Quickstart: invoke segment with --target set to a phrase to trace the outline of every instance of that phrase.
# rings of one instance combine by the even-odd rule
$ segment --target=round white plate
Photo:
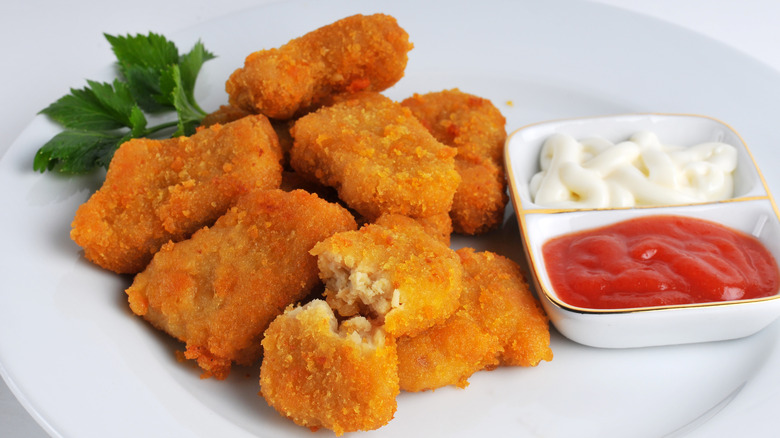
[[[777,162],[780,139],[780,74],[746,56],[691,33],[648,18],[591,3],[563,1],[308,1],[277,3],[213,21],[173,36],[182,51],[199,39],[219,57],[207,63],[198,81],[199,101],[210,110],[225,102],[224,81],[250,51],[277,46],[310,30],[353,13],[385,12],[395,16],[414,42],[405,78],[386,93],[392,98],[456,87],[491,99],[507,117],[509,132],[528,123],[560,118],[633,112],[701,113],[727,122],[742,134],[774,193],[780,193],[780,174],[770,168]],[[195,368],[175,361],[174,351],[182,347],[129,312],[123,291],[131,279],[102,271],[88,263],[68,235],[74,211],[100,185],[100,176],[69,178],[32,172],[32,155],[58,129],[45,118],[36,118],[0,160],[4,262],[0,267],[0,373],[24,405],[50,434],[63,437],[173,436],[246,437],[311,436],[311,432],[282,418],[258,396],[258,368],[236,369],[227,381],[201,380]],[[474,374],[467,389],[444,388],[433,392],[399,395],[396,418],[371,436],[530,436],[559,437],[758,436],[780,427],[779,324],[774,324],[757,334],[740,340],[658,348],[603,350],[572,343],[553,331],[554,360],[534,368],[506,368]],[[484,239],[455,242],[495,250],[522,262],[523,258],[514,217],[510,214],[504,229]],[[108,80],[111,69],[101,73],[87,77]]]

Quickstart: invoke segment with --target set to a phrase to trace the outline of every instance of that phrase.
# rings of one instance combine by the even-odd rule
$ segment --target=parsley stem
[[[164,129],[173,128],[177,127],[177,121],[170,121],[172,122],[167,122],[163,123],[150,127],[149,127],[145,130],[145,134],[142,136],[149,136],[154,133],[164,130]]]

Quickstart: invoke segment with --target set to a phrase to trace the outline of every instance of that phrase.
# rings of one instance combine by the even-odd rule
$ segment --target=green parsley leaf
[[[111,83],[88,81],[84,89],[75,89],[40,112],[66,128],[40,148],[34,159],[33,168],[39,171],[55,170],[65,173],[86,173],[97,167],[108,167],[115,150],[124,142],[131,138],[158,136],[165,132],[181,135],[191,135],[206,114],[197,103],[194,96],[195,82],[204,62],[215,57],[198,41],[190,52],[180,56],[174,43],[155,33],[122,36],[105,35],[116,57],[120,77]],[[176,111],[176,120],[148,127],[146,113],[158,113]]]
[[[114,134],[101,131],[67,130],[56,135],[38,150],[34,159],[34,170],[42,172],[56,169],[63,173],[78,174],[87,172],[99,167],[107,167],[116,149],[125,141],[131,137],[126,134]]]
[[[199,112],[204,113],[204,111],[197,106],[196,100],[194,94],[196,79],[204,62],[213,59],[215,55],[207,51],[199,40],[187,54],[181,56],[179,63],[181,76],[181,86],[189,101]]]
[[[108,130],[131,126],[130,114],[136,105],[126,84],[115,80],[113,84],[88,81],[89,86],[82,89],[72,89],[70,94],[65,96],[41,111],[65,127],[71,129],[98,130]]]
[[[163,93],[170,98],[173,103],[178,115],[178,122],[177,129],[172,136],[191,135],[195,130],[203,116],[202,112],[197,108],[183,84],[183,80],[181,70],[178,65],[173,65],[163,73],[160,81]]]
[[[117,63],[120,72],[128,83],[136,99],[145,111],[157,112],[174,108],[171,102],[166,100],[159,87],[160,77],[163,71],[169,66],[179,62],[179,52],[175,45],[160,35],[153,33],[147,35],[119,36],[105,35],[117,59]]]

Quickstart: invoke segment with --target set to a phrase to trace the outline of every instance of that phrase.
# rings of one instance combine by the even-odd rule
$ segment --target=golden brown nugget
[[[208,127],[217,124],[221,124],[223,125],[237,120],[252,114],[252,113],[231,105],[221,105],[218,109],[213,112],[206,115],[201,121],[201,126]]]
[[[453,230],[461,234],[474,235],[483,234],[499,227],[503,222],[505,210],[508,200],[505,173],[503,167],[489,160],[471,155],[460,155],[456,156],[456,168],[461,178],[461,183],[458,188],[453,199],[453,204],[450,214]]]
[[[466,311],[461,309],[443,323],[436,325],[413,337],[404,336],[397,339],[397,348],[399,361],[398,368],[400,386],[402,390],[410,392],[430,390],[449,385],[465,388],[468,384],[468,378],[476,372],[485,369],[491,369],[498,366],[501,347],[498,338],[487,332],[482,325]]]
[[[397,407],[396,397],[399,393],[396,347],[393,338],[386,335],[381,328],[375,328],[364,317],[355,317],[339,324],[329,306],[323,300],[315,300],[305,305],[289,310],[272,322],[262,342],[264,352],[260,376],[261,394],[280,414],[293,420],[296,424],[314,429],[322,427],[332,430],[338,437],[346,432],[373,430],[385,425],[392,419]]]
[[[342,316],[363,315],[378,324],[384,324],[385,331],[393,336],[414,335],[449,317],[457,307],[462,284],[462,268],[455,252],[428,234],[416,223],[403,224],[399,223],[392,226],[367,224],[357,231],[338,233],[319,243],[310,252],[317,256],[321,279],[325,282],[327,302]]]
[[[290,304],[302,299],[319,283],[316,258],[308,254],[313,245],[334,233],[355,229],[356,225],[349,211],[302,191],[255,190],[239,198],[235,205],[211,227],[199,230],[190,239],[165,245],[155,256],[147,269],[137,275],[127,294],[132,311],[148,320],[155,327],[186,343],[185,358],[196,360],[204,372],[204,377],[213,376],[221,380],[228,375],[232,362],[247,366],[259,359],[262,335],[268,324]]]
[[[483,326],[491,334],[498,337],[502,345],[501,364],[513,366],[536,366],[541,360],[550,361],[554,357],[551,349],[548,318],[537,298],[533,295],[519,265],[507,258],[488,251],[476,252],[471,248],[462,248],[457,251],[464,269],[464,290],[461,303]]]
[[[503,161],[503,147],[506,137],[505,118],[489,100],[454,89],[420,95],[416,94],[402,102],[441,143],[458,148],[457,168],[462,180],[454,199],[451,214],[455,231],[466,234],[481,234],[501,226],[508,199]]]
[[[375,220],[374,223],[388,227],[399,225],[409,224],[413,221],[420,225],[427,233],[446,246],[450,246],[452,230],[452,223],[449,214],[444,213],[435,216],[419,218],[411,218],[406,216],[395,214],[384,214]]]
[[[542,360],[552,360],[548,321],[539,303],[531,293],[518,265],[506,258],[490,252],[476,252],[471,248],[462,248],[457,251],[465,270],[459,310],[447,320],[413,337],[405,336],[398,338],[399,374],[401,389],[407,391],[424,391],[448,385],[464,387],[468,384],[467,379],[475,372],[486,369],[490,370],[499,365],[535,366]]]
[[[395,213],[417,218],[449,213],[460,178],[455,169],[454,157],[457,151],[438,142],[407,109],[386,97],[376,93],[359,93],[350,99],[322,109],[298,119],[291,131],[294,141],[290,156],[292,168],[305,176],[337,189],[340,197],[348,206],[371,222],[384,213]]]
[[[278,48],[254,52],[247,57],[243,67],[236,70],[227,81],[226,88],[231,104],[254,113],[261,113],[276,119],[287,119],[318,105],[330,95],[343,92],[372,91],[381,91],[390,87],[403,77],[408,59],[408,53],[413,47],[406,33],[393,17],[383,14],[368,15],[355,15],[342,19],[297,38]]]
[[[459,152],[468,153],[487,158],[495,162],[503,162],[503,147],[506,137],[505,125],[506,120],[499,110],[487,99],[455,89],[414,95],[402,101],[402,105],[410,109],[426,128],[441,142],[457,148]]]
[[[265,116],[251,116],[226,125],[215,125],[201,130],[192,136],[164,140],[134,139],[123,144],[115,153],[102,187],[78,208],[72,224],[71,238],[84,249],[85,257],[104,268],[119,273],[136,273],[144,269],[154,254],[165,242],[183,240],[205,225],[210,225],[227,210],[239,195],[254,189],[276,188],[280,184],[282,168],[279,162],[281,155],[275,133]]]

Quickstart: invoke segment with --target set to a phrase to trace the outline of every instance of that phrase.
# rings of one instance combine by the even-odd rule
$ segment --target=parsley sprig
[[[105,35],[116,57],[120,77],[111,83],[98,82],[89,80],[83,89],[75,89],[41,111],[65,128],[37,151],[33,165],[34,169],[41,172],[55,170],[63,173],[76,174],[85,173],[99,167],[107,168],[116,149],[129,138],[152,137],[172,132],[171,136],[191,135],[206,113],[195,100],[194,92],[196,79],[204,62],[214,58],[213,54],[207,51],[201,42],[197,42],[190,52],[180,55],[176,45],[161,35],[151,33],[147,35],[123,36]],[[147,115],[161,115],[176,111],[177,119],[148,127]]]

